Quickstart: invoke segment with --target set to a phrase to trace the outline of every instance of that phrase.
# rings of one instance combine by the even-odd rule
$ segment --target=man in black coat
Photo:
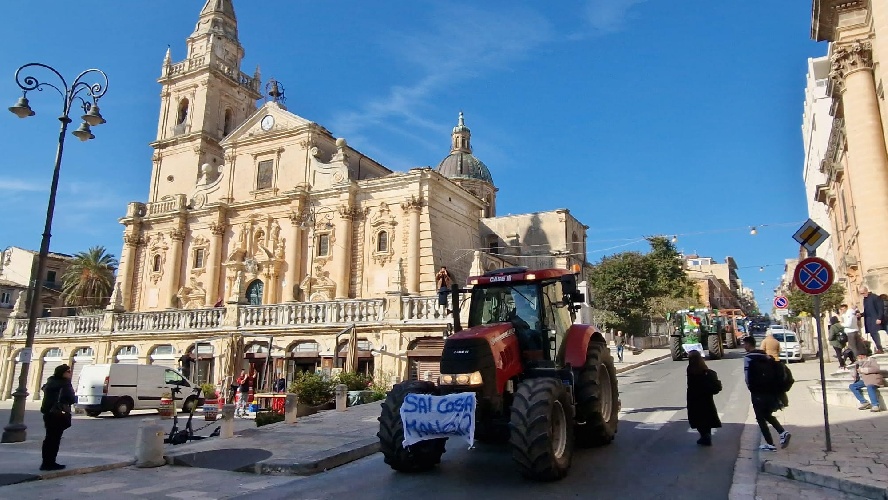
[[[74,389],[71,382],[72,372],[68,365],[62,364],[55,368],[53,375],[48,378],[46,383],[43,387],[44,395],[41,407],[46,433],[42,446],[42,463],[39,470],[50,471],[65,469],[65,466],[56,462],[63,431],[71,426],[71,406],[76,402]]]
[[[884,304],[881,298],[874,294],[870,293],[867,287],[861,286],[859,292],[863,299],[863,314],[865,329],[871,337],[876,349],[876,354],[883,354],[879,331],[885,328],[884,322],[885,316]]]

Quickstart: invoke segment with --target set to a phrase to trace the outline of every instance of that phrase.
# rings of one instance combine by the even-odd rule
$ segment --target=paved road
[[[264,491],[263,498],[333,499],[351,495],[359,489],[363,499],[385,499],[398,497],[461,498],[483,491],[485,499],[539,497],[587,497],[592,493],[601,497],[630,498],[634,500],[671,498],[698,499],[726,498],[732,482],[734,464],[738,453],[740,434],[748,411],[749,397],[742,379],[742,352],[734,349],[727,359],[709,363],[723,381],[724,391],[715,398],[725,426],[714,435],[714,446],[706,449],[696,445],[697,434],[688,428],[685,407],[685,363],[665,360],[619,376],[623,412],[617,438],[611,446],[576,452],[570,476],[559,482],[540,484],[521,479],[514,470],[507,447],[478,444],[472,451],[455,442],[449,443],[440,468],[425,474],[409,475],[392,472],[379,454],[298,482]]]

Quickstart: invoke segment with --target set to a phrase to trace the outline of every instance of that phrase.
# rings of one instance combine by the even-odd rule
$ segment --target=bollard
[[[164,432],[161,426],[156,423],[154,419],[143,419],[137,432],[137,440],[135,453],[136,457],[135,466],[140,468],[157,467],[165,465],[164,450]]]
[[[297,419],[297,411],[298,397],[296,394],[288,393],[285,400],[285,423],[291,424],[296,423]]]
[[[224,404],[221,411],[222,418],[220,434],[220,438],[232,438],[234,435],[234,417],[236,405],[234,404]]]
[[[335,402],[337,411],[345,411],[347,407],[347,398],[348,392],[346,384],[338,384],[335,389]]]

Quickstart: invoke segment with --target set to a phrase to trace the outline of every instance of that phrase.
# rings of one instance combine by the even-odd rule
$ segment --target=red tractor
[[[453,289],[453,334],[446,339],[441,359],[439,384],[426,381],[408,381],[395,385],[383,403],[378,436],[385,462],[397,471],[414,472],[431,469],[438,464],[445,449],[446,438],[422,441],[405,448],[400,408],[407,393],[441,395],[473,391],[477,397],[475,438],[481,441],[508,441],[520,474],[532,479],[548,481],[563,478],[570,468],[574,445],[588,447],[609,444],[616,436],[620,406],[616,373],[606,340],[594,326],[573,324],[577,306],[585,297],[577,290],[577,273],[560,269],[529,270],[525,268],[505,268],[470,278],[471,290]],[[471,293],[467,330],[461,328],[460,310],[460,293]]]

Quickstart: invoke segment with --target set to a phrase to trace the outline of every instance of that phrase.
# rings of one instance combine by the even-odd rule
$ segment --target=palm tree
[[[118,262],[114,254],[108,254],[104,246],[95,246],[84,252],[80,252],[76,254],[62,277],[63,285],[62,291],[67,305],[99,309],[104,305],[111,294],[114,282],[114,275]]]

